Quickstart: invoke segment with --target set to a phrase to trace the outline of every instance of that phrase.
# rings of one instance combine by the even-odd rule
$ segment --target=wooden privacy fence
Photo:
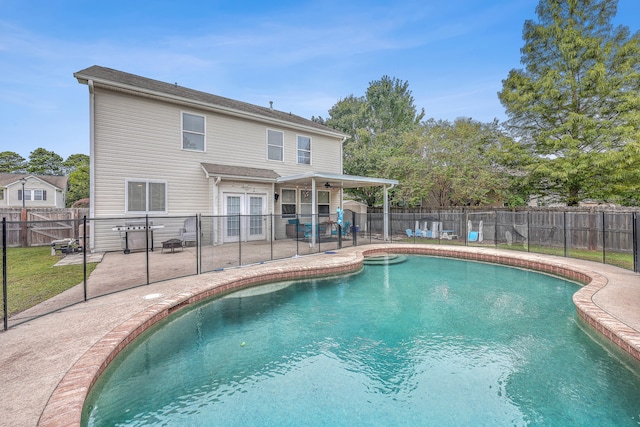
[[[415,208],[392,209],[391,216],[395,229],[400,232],[405,228],[413,228],[416,220],[428,218],[436,218],[443,223],[443,227],[455,229],[462,237],[466,234],[468,221],[472,220],[472,227],[477,230],[479,222],[483,221],[484,238],[500,243],[510,240],[559,248],[570,247],[591,250],[609,250],[621,252],[631,252],[634,236],[634,213],[640,213],[637,209],[549,208],[533,208],[526,210],[511,210],[505,209],[485,210],[468,208],[437,209]],[[377,208],[369,208],[369,212],[379,212]]]
[[[7,246],[12,247],[49,246],[52,241],[70,238],[78,239],[81,235],[79,227],[82,223],[84,216],[88,215],[89,210],[85,208],[5,208],[0,210],[0,218],[6,218],[7,224]]]

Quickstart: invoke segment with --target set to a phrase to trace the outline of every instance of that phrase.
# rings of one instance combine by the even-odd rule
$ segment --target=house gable
[[[370,182],[361,177],[342,178],[342,145],[347,135],[308,119],[275,109],[257,106],[99,66],[94,66],[73,74],[79,83],[88,85],[90,94],[91,164],[91,217],[98,218],[132,216],[190,216],[195,214],[232,216],[278,214],[282,212],[278,191],[285,190],[287,201],[293,200],[298,208],[294,213],[308,214],[322,210],[323,219],[341,205],[343,186],[347,183],[382,186],[395,185],[396,181],[375,180]],[[214,232],[216,242],[226,242],[241,238],[269,238],[258,225],[252,232],[242,234],[236,227],[232,232],[219,224]],[[91,229],[93,243],[108,246],[118,243],[106,222]],[[323,179],[323,185],[330,185],[317,190],[317,199],[309,196],[309,188],[315,187],[317,179]],[[285,222],[282,218],[271,231],[274,235],[284,232]],[[333,186],[326,179],[335,181]]]
[[[94,186],[94,215],[121,215],[128,212],[125,188],[128,182],[166,181],[167,205],[166,213],[172,215],[190,214],[194,212],[211,213],[215,210],[210,201],[210,184],[202,171],[202,165],[218,165],[236,169],[251,168],[273,171],[273,183],[277,177],[308,172],[315,169],[341,173],[342,144],[345,135],[327,127],[301,117],[268,108],[256,106],[102,67],[91,67],[75,74],[79,82],[90,85],[94,104],[92,157],[93,161],[92,170]],[[281,132],[283,156],[281,161],[270,160],[268,154],[268,131]],[[298,135],[305,135],[311,142],[312,164],[298,162]],[[185,140],[194,137],[195,143],[185,147]],[[185,126],[185,114],[191,123]],[[204,138],[204,143],[198,143],[198,138]],[[235,175],[231,172],[222,175]]]
[[[0,173],[0,207],[23,207],[23,188],[21,179],[25,179],[24,189],[27,196],[24,205],[31,208],[46,207],[64,208],[68,178],[64,176],[57,176],[26,174],[7,173]]]

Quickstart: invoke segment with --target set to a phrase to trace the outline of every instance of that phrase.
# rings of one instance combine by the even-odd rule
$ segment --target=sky
[[[72,154],[89,154],[89,98],[87,85],[80,85],[72,74],[94,64],[266,107],[273,101],[273,108],[308,118],[327,115],[330,108],[348,95],[363,96],[370,84],[386,75],[408,82],[417,109],[425,108],[425,117],[452,121],[461,116],[484,122],[507,119],[497,96],[510,69],[519,68],[524,20],[536,20],[537,0],[340,0],[172,1],[0,0],[0,151],[14,151],[26,159],[39,146],[66,158]],[[640,29],[640,0],[619,0],[615,25],[627,25],[633,33]]]

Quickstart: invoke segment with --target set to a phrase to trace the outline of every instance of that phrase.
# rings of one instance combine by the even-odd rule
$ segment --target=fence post
[[[146,257],[146,282],[147,286],[150,282],[149,265],[149,231],[150,233],[149,224],[149,217],[147,213],[145,216],[145,223],[146,249],[145,253]]]
[[[527,211],[527,238],[526,236],[527,242],[527,252],[530,252],[530,211]]]
[[[238,265],[242,267],[242,217],[240,213],[236,216],[238,216],[238,242],[239,246],[238,247],[239,252]]]
[[[605,222],[605,213],[603,210],[602,215],[602,251],[603,251],[602,255],[603,263],[606,263],[606,243]]]
[[[352,229],[351,228],[352,236],[352,243],[354,247],[357,246],[357,241],[356,222],[356,216],[357,216],[356,212],[352,211],[352,221],[351,225]],[[359,230],[359,224],[358,226],[358,232]]]
[[[82,243],[83,251],[83,281],[84,301],[87,302],[87,258],[86,254],[87,248],[86,246],[87,240],[86,234],[87,230],[87,219],[85,214],[83,220],[83,245]]]
[[[270,224],[268,232],[269,237],[270,241],[270,259],[272,262],[274,258],[273,253],[273,243],[275,234],[274,233],[274,214],[272,213],[268,215],[270,218]]]
[[[21,246],[24,248],[28,247],[28,237],[27,233],[28,229],[27,219],[28,217],[27,210],[26,208],[22,208],[21,213]]]
[[[498,226],[498,221],[497,210],[494,210],[494,243],[496,250],[498,247],[498,230],[497,232]]]
[[[298,257],[299,255],[299,237],[300,223],[300,219],[301,219],[299,214],[296,214],[295,219],[296,217],[296,223],[295,221],[296,227],[296,239],[295,237],[296,243],[296,255],[294,256]]]
[[[200,249],[201,245],[201,214],[196,214],[196,273],[198,276],[201,272],[201,253]]]
[[[6,224],[6,217],[3,217],[2,222],[2,266],[3,276],[2,280],[3,294],[3,312],[4,330],[7,331],[8,329],[8,314],[7,291],[7,263],[6,248],[7,250],[6,233],[7,229]]]
[[[468,219],[469,215],[467,210],[463,213],[465,214],[464,226],[462,227],[465,231],[465,236],[464,240],[465,242],[465,246],[468,246],[469,244],[468,238],[469,234]]]
[[[632,216],[632,239],[634,267],[634,272],[640,273],[639,245],[639,240],[638,236],[640,229],[638,225],[638,213],[633,211]]]
[[[567,258],[567,212],[563,210],[563,256]]]

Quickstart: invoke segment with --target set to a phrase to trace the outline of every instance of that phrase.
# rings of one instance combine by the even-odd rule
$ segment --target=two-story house
[[[11,173],[0,173],[0,207],[13,208],[21,207],[32,208],[65,208],[65,200],[68,178],[65,176],[57,176]]]
[[[342,175],[343,143],[347,135],[307,119],[268,107],[262,107],[99,66],[93,66],[73,74],[79,83],[88,85],[90,117],[91,198],[90,217],[95,218],[202,214],[223,216],[276,214],[281,216],[310,215],[310,221],[316,222],[319,215],[327,215],[342,206],[343,188],[381,186],[385,191],[398,183],[394,180]],[[231,217],[216,234],[216,243],[270,238],[263,227],[248,227],[250,232],[243,234],[238,231],[237,217]],[[100,251],[100,234],[90,238]],[[279,229],[270,229],[270,233],[277,234]]]

